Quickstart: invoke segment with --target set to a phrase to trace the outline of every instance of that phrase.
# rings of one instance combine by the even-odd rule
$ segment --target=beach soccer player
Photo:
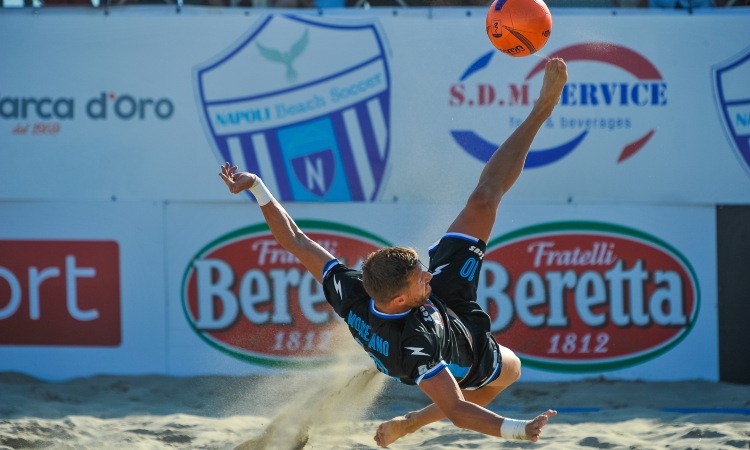
[[[508,439],[537,441],[545,424],[557,412],[549,409],[530,420],[518,420],[500,416],[483,407],[520,377],[520,360],[511,350],[498,344],[490,332],[490,317],[476,302],[479,271],[501,199],[519,177],[533,140],[558,103],[567,78],[567,67],[563,60],[555,57],[546,63],[539,97],[528,115],[489,159],[465,205],[444,234],[429,250],[429,270],[424,270],[417,253],[412,248],[386,247],[372,253],[364,260],[361,270],[350,269],[305,234],[255,174],[240,171],[228,163],[222,166],[220,175],[233,195],[248,189],[254,194],[271,232],[280,245],[295,256],[323,286],[326,298],[337,314],[345,320],[353,337],[371,357],[380,371],[407,384],[415,384],[434,402],[429,406],[385,422],[378,427],[375,437],[377,445],[385,446],[427,424],[446,418],[458,427]]]

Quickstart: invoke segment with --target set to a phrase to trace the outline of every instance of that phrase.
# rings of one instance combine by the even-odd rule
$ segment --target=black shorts
[[[429,249],[429,270],[433,275],[431,282],[432,294],[443,302],[465,326],[471,334],[474,362],[471,370],[461,383],[462,388],[477,388],[487,384],[499,376],[502,365],[502,361],[499,346],[491,334],[490,329],[491,321],[489,315],[476,303],[479,274],[487,244],[479,239],[459,233],[448,233]]]

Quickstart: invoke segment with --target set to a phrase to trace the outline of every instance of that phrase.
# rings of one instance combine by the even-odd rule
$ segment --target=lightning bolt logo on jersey
[[[206,134],[210,137],[219,163],[229,162],[261,176],[268,187],[281,201],[338,202],[369,202],[377,199],[384,179],[390,148],[390,74],[383,36],[372,21],[345,25],[289,15],[272,14],[261,19],[234,45],[194,70],[194,86]]]
[[[406,347],[404,348],[410,351],[411,351],[411,355],[414,356],[430,356],[422,351],[425,349],[421,347]]]

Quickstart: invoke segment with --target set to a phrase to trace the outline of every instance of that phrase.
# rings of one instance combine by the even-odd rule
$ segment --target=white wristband
[[[250,190],[256,199],[259,206],[263,206],[271,202],[274,198],[261,179],[257,177],[255,183],[247,190]]]
[[[523,420],[518,420],[514,419],[504,418],[501,427],[501,437],[508,439],[521,440],[529,440],[525,428],[528,422],[529,421]]]

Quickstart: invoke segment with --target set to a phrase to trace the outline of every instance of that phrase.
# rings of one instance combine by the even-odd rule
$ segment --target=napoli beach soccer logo
[[[272,191],[283,201],[367,202],[377,199],[385,177],[390,147],[390,76],[383,35],[372,22],[345,24],[311,20],[307,18],[274,14],[263,18],[231,47],[194,69],[194,86],[202,121],[220,163],[228,161],[261,176]]]
[[[531,148],[526,161],[526,168],[543,167],[561,160],[573,152],[596,134],[609,133],[607,140],[608,151],[615,153],[612,158],[614,163],[622,163],[643,149],[655,133],[653,122],[661,108],[667,105],[667,85],[658,69],[645,57],[631,49],[615,44],[598,42],[572,45],[556,51],[549,58],[560,57],[568,64],[570,75],[555,113],[545,124],[545,128],[556,130],[558,142],[544,149]],[[498,107],[506,109],[510,114],[508,122],[512,129],[520,125],[525,114],[513,114],[520,107],[530,107],[533,103],[529,82],[542,80],[546,60],[541,60],[529,70],[522,82],[511,82],[504,86],[495,82],[483,82],[482,76],[495,57],[504,57],[494,50],[481,56],[470,64],[456,83],[451,86],[449,104],[453,107]],[[452,129],[451,134],[455,141],[466,153],[485,163],[498,147],[498,143],[487,141],[479,132],[469,129]],[[583,70],[570,70],[579,63]]]
[[[744,51],[727,61],[713,68],[713,79],[715,98],[725,131],[739,157],[750,174],[750,98],[747,79],[750,79],[750,46]]]

